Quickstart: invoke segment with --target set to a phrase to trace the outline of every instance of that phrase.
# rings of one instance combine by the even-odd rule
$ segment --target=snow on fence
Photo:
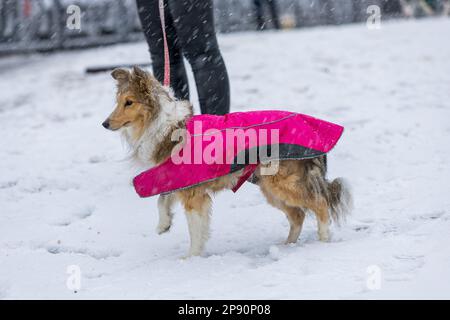
[[[142,39],[140,23],[137,16],[135,0],[13,0],[0,0],[0,53],[61,49],[65,48],[84,47],[131,41]],[[385,0],[277,0],[281,23],[286,27],[299,27],[323,24],[340,24],[361,21],[367,17],[366,9],[370,5],[376,4],[381,6]],[[219,32],[229,32],[256,29],[253,0],[215,0],[215,11],[217,28]],[[68,21],[75,13],[73,5],[77,5],[80,10],[80,28],[73,28],[68,26]]]

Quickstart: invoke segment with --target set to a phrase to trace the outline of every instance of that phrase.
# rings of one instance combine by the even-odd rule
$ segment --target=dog
[[[115,69],[111,75],[117,82],[116,106],[113,112],[102,124],[105,128],[114,131],[120,130],[131,149],[131,159],[146,168],[157,166],[169,158],[178,142],[174,142],[171,138],[174,131],[185,127],[186,122],[193,114],[193,108],[189,102],[176,99],[170,89],[163,86],[149,73],[135,66],[131,71],[124,69]],[[328,241],[330,237],[329,228],[330,220],[340,223],[350,210],[351,200],[349,189],[343,179],[339,178],[329,182],[326,178],[326,155],[306,160],[279,160],[278,171],[272,175],[262,175],[261,170],[269,164],[259,164],[251,180],[259,187],[269,204],[285,213],[291,227],[285,244],[296,243],[300,235],[305,216],[309,210],[317,217],[318,237],[320,241]],[[201,255],[209,235],[209,225],[212,203],[212,195],[220,191],[233,188],[242,174],[242,170],[203,183],[158,197],[159,221],[157,232],[161,234],[170,230],[173,214],[172,208],[176,202],[180,201],[185,210],[190,234],[190,247],[187,257]]]

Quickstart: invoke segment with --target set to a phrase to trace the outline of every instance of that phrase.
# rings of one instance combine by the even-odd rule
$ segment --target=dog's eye
[[[126,107],[130,106],[134,103],[130,100],[126,100],[125,104],[125,108]]]

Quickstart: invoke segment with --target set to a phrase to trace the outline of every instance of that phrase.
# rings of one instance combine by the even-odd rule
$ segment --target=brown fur
[[[292,243],[296,242],[300,234],[306,211],[312,212],[317,216],[319,236],[320,240],[327,241],[329,237],[328,228],[330,215],[337,223],[345,214],[348,194],[341,180],[335,180],[330,184],[326,179],[326,157],[307,160],[285,160],[279,162],[279,171],[274,175],[262,175],[260,166],[255,173],[255,180],[268,202],[285,213],[290,224],[290,230],[286,243]],[[163,88],[152,76],[135,67],[132,74],[125,70],[115,70],[112,75],[118,82],[117,107],[109,118],[113,131],[123,126],[132,126],[133,139],[138,140],[152,123],[155,116],[162,110],[158,99],[161,95],[171,99]],[[212,201],[210,194],[231,188],[236,184],[241,172],[237,172],[232,174],[182,190],[175,192],[176,196],[182,203],[188,216],[188,222],[195,226],[203,223],[208,224]],[[170,138],[172,133],[175,129],[184,127],[184,118],[167,130],[166,136],[156,147],[152,156],[155,163],[160,163],[169,157],[175,144]],[[196,229],[190,227],[191,241],[191,255],[200,254],[203,248],[202,244],[193,249],[194,243],[205,241],[208,235],[207,228],[202,229],[196,233]],[[170,219],[161,227],[161,232],[168,230],[170,226]],[[132,106],[125,107],[125,102],[132,100]],[[170,212],[170,204],[166,209]],[[192,220],[198,216],[200,220]],[[167,203],[173,202],[167,198]]]
[[[112,114],[108,117],[111,130],[117,130],[125,126],[129,126],[134,129],[132,138],[136,140],[140,138],[146,128],[160,111],[161,107],[153,92],[154,83],[148,75],[144,74],[136,67],[133,73],[120,69],[113,70],[112,76],[118,81],[117,100],[117,105]],[[132,102],[132,105],[126,105],[127,101]]]

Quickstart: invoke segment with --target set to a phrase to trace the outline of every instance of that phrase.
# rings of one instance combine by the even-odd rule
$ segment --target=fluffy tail
[[[324,198],[328,205],[330,215],[334,222],[338,224],[345,220],[346,215],[350,213],[352,208],[352,201],[350,189],[344,179],[340,178],[335,179],[331,183],[327,181],[326,176],[327,166],[326,157],[312,159],[306,166],[307,170],[306,174],[307,182],[307,187],[313,197],[318,200]]]
[[[328,195],[327,200],[329,207],[330,214],[333,220],[338,224],[340,224],[340,222],[345,220],[346,215],[350,213],[352,209],[352,199],[350,189],[346,181],[342,178],[338,178],[329,183],[328,184]]]

